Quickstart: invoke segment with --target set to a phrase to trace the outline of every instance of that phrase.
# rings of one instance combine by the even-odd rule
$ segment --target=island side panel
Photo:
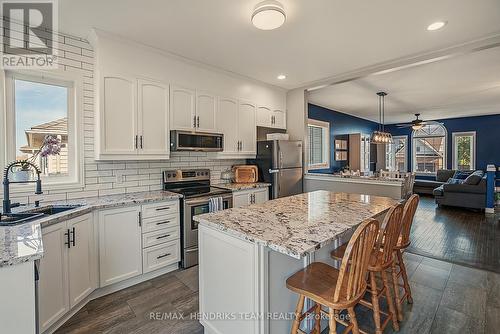
[[[199,224],[199,282],[201,323],[204,327],[207,334],[261,334],[263,328],[261,322],[256,319],[242,319],[239,314],[250,315],[256,315],[260,313],[262,305],[260,301],[262,291],[260,277],[259,247],[251,242],[231,236],[221,231],[204,226]],[[222,316],[236,317],[236,319],[213,319]]]

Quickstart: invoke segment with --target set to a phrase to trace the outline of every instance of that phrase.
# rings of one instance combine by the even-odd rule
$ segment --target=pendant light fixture
[[[392,144],[393,142],[392,135],[388,132],[385,131],[385,97],[388,94],[384,92],[378,92],[379,112],[379,126],[378,131],[374,131],[371,136],[371,143],[376,144]]]

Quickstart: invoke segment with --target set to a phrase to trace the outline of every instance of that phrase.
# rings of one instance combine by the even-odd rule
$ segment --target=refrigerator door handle
[[[278,173],[280,171],[277,169],[269,169],[269,173],[272,174]]]

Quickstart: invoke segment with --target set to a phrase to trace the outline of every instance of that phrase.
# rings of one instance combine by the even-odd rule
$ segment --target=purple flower
[[[60,139],[55,136],[51,135],[46,135],[43,143],[40,149],[40,156],[43,157],[51,156],[55,155],[59,155],[61,150],[61,144]]]

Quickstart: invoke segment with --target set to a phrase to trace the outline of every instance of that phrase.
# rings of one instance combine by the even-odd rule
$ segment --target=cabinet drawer
[[[155,246],[153,246],[143,250],[143,272],[145,273],[160,269],[160,268],[180,261],[180,240],[170,242],[166,243]]]
[[[176,201],[162,202],[158,203],[146,204],[142,206],[142,218],[149,218],[167,215],[179,212],[179,202],[177,199]]]
[[[179,213],[174,213],[174,214],[158,216],[159,217],[147,218],[143,219],[142,222],[143,223],[142,232],[145,233],[155,231],[162,229],[169,228],[176,226],[179,226]]]
[[[155,231],[146,233],[144,233],[142,237],[143,241],[143,248],[145,248],[157,245],[163,243],[179,239],[180,237],[180,229],[179,225],[174,227],[168,228]]]

